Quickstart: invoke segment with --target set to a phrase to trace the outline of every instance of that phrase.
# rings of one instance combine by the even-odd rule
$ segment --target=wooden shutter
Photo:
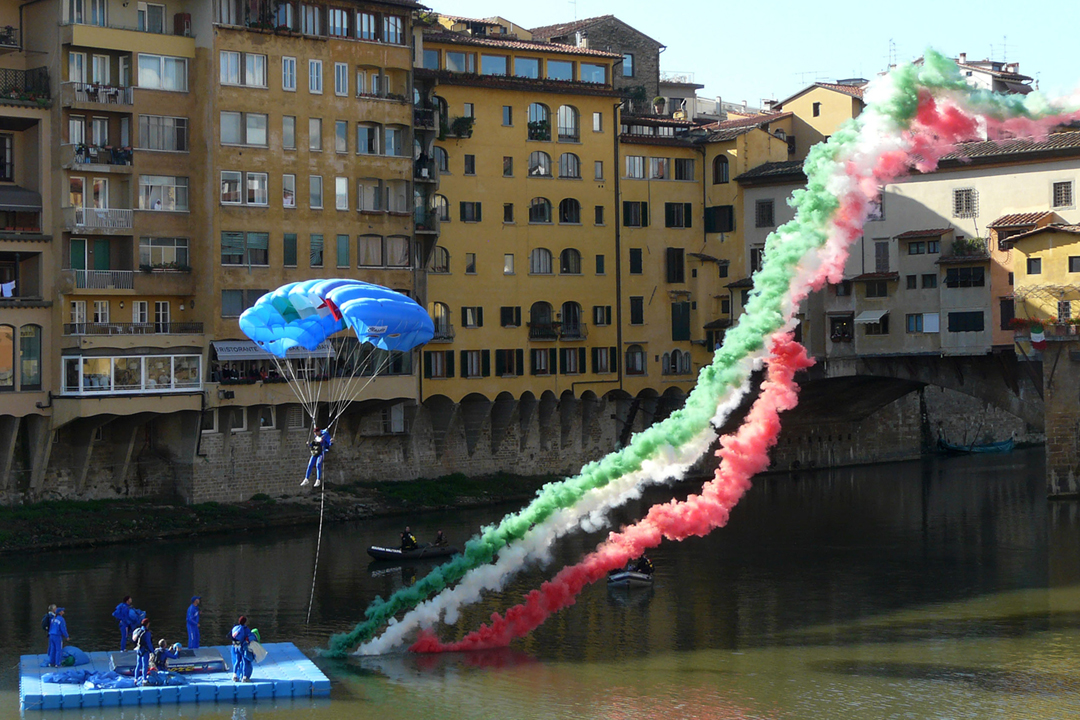
[[[599,354],[602,348],[596,347],[592,347],[591,352],[592,371],[595,375],[599,370]],[[602,350],[606,352],[606,348]]]
[[[686,341],[690,339],[690,302],[679,302],[672,304],[671,308],[672,324],[672,341]]]
[[[648,227],[649,224],[648,219],[648,204],[645,202],[640,202],[641,223],[641,227]]]
[[[466,221],[467,213],[466,207],[467,203],[463,201],[459,202],[460,215],[460,219],[462,222]]]
[[[514,326],[519,327],[521,326],[521,307],[517,305],[514,309]]]
[[[486,349],[481,351],[481,377],[489,377],[491,374],[491,365],[490,350]]]
[[[501,377],[506,373],[505,353],[508,351],[502,350],[495,350],[495,377]]]
[[[460,357],[462,369],[461,377],[465,378],[470,377],[467,373],[468,373],[468,357],[467,355],[468,351],[462,350],[460,353]]]
[[[519,376],[523,374],[524,368],[524,350],[519,348],[514,351],[516,360],[515,367],[515,376]]]
[[[477,327],[483,327],[483,306],[476,306],[476,315]]]
[[[570,350],[566,348],[559,348],[559,365],[558,370],[559,374],[566,374],[567,356],[567,352]]]
[[[630,225],[630,218],[631,212],[630,208],[631,204],[630,201],[623,201],[623,225],[629,227]]]
[[[549,354],[549,374],[555,374],[557,366],[557,359],[558,361],[557,351],[555,348],[551,348],[548,350]]]
[[[451,351],[445,351],[446,378],[452,378],[455,376],[454,359],[454,353]]]
[[[683,208],[683,219],[685,228],[692,228],[692,203],[684,203]]]
[[[665,227],[670,228],[676,227],[676,219],[675,215],[676,203],[665,203]]]
[[[533,350],[530,353],[530,375],[537,375],[537,369],[535,361],[538,353],[543,351]]]
[[[609,369],[613,372],[618,372],[619,368],[619,355],[616,347],[608,347],[609,355]]]
[[[578,358],[578,368],[580,373],[584,373],[587,372],[586,357],[586,349],[582,347],[577,348]]]
[[[432,376],[432,353],[426,350],[423,354],[423,361],[424,365],[423,370],[424,376],[422,377],[430,379]]]

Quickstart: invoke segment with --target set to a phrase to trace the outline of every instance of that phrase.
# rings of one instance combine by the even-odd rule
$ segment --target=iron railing
[[[414,108],[413,119],[414,128],[427,129],[434,129],[436,125],[435,109],[419,108]]]
[[[118,87],[94,83],[71,82],[62,84],[65,88],[69,88],[74,102],[92,103],[112,105],[123,105],[128,106],[133,105],[134,96],[132,87]]]
[[[132,162],[132,150],[128,147],[104,147],[82,144],[65,146],[71,158],[70,164],[88,164],[130,166]]]
[[[69,228],[112,229],[131,229],[133,225],[133,211],[129,209],[103,208],[77,208],[70,207],[63,208],[65,224]]]
[[[587,327],[585,323],[571,323],[563,322],[559,329],[560,340],[583,340],[587,338]]]
[[[129,290],[134,289],[134,271],[126,270],[88,270],[74,269],[76,289],[122,289]]]
[[[147,323],[64,323],[64,335],[140,335],[163,334],[203,334],[203,322],[174,322],[162,323],[150,322]]]
[[[49,74],[47,66],[28,70],[12,69],[5,68],[0,70],[0,99],[6,98],[19,99],[50,98]],[[25,95],[34,97],[20,97]]]
[[[528,322],[529,334],[529,340],[556,341],[559,337],[559,323],[543,322]]]
[[[449,322],[435,324],[434,335],[430,342],[439,343],[443,343],[452,342],[455,337],[455,331],[453,325]]]
[[[18,29],[11,25],[0,28],[0,46],[7,47],[17,48],[19,44],[18,35]]]

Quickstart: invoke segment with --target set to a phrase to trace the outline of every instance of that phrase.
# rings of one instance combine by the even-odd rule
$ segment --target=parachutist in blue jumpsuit
[[[200,637],[201,596],[193,596],[189,607],[187,611],[186,620],[188,635],[188,649],[199,649]]]
[[[118,604],[114,610],[113,615],[119,622],[119,627],[121,639],[121,652],[125,651],[126,647],[126,643],[131,636],[133,629],[138,626],[139,622],[132,606],[133,602],[131,596],[125,596],[120,604]]]
[[[250,682],[252,667],[253,654],[249,648],[249,644],[253,637],[252,631],[247,626],[247,616],[239,616],[238,624],[233,627],[231,633],[232,646],[233,676],[234,682]]]
[[[315,428],[314,433],[315,436],[309,445],[311,452],[311,458],[308,464],[304,479],[301,485],[306,486],[309,482],[314,469],[316,476],[314,487],[319,487],[322,481],[322,473],[324,457],[325,453],[329,450],[332,445],[332,440],[330,436],[329,429],[321,429]]]
[[[56,614],[53,618],[50,625],[49,632],[48,664],[53,667],[60,667],[62,661],[63,655],[62,649],[63,645],[63,641],[69,639],[66,621],[64,618],[65,608],[61,607],[56,610]]]

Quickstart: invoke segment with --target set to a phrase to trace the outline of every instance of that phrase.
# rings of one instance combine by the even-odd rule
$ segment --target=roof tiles
[[[901,240],[940,237],[952,231],[952,228],[940,228],[938,229],[926,229],[907,231],[896,236],[896,239]]]
[[[604,51],[578,47],[543,41],[530,41],[518,39],[511,40],[477,37],[449,31],[437,32],[424,32],[424,42],[456,44],[516,50],[609,58],[620,58],[621,55]]]
[[[1000,217],[989,224],[987,228],[1008,228],[1028,226],[1034,226],[1040,221],[1054,216],[1054,212],[1042,211],[1036,212],[1009,214]]]

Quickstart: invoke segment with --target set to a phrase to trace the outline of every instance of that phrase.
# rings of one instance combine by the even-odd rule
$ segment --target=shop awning
[[[12,185],[0,186],[0,210],[9,211],[42,211],[42,206],[41,194],[35,191]]]
[[[870,324],[879,323],[883,317],[887,315],[889,311],[887,310],[868,310],[860,313],[855,319],[855,324]]]
[[[274,356],[260,347],[253,341],[246,341],[214,341],[212,345],[219,361],[268,360]],[[290,349],[287,354],[287,358],[294,359],[334,357],[335,353],[329,342],[324,342],[314,351],[309,351],[299,348]]]

